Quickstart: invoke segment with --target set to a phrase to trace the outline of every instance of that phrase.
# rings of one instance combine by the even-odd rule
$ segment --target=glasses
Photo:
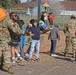
[[[16,17],[18,16],[16,15],[11,15]]]

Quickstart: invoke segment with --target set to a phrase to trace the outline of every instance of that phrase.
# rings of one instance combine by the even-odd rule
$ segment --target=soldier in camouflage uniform
[[[8,15],[10,16],[10,20],[4,23],[6,24],[3,24],[2,29],[0,36],[1,44],[0,45],[2,49],[3,52],[5,65],[7,66],[8,70],[9,73],[13,73],[12,66],[10,64],[10,56],[9,45],[8,44],[11,40],[10,32],[9,29],[15,33],[20,34],[24,34],[26,33],[22,31],[19,26],[16,22],[15,20],[17,20],[16,14],[13,12],[12,12]]]
[[[76,16],[74,14],[73,16],[72,14],[71,19],[69,22],[68,21],[64,27],[64,32],[66,35],[66,44],[65,51],[64,55],[67,56],[69,49],[70,51],[70,47],[72,44],[73,57],[75,57],[76,55],[76,37],[75,33],[76,29]]]
[[[9,42],[8,37],[9,37],[7,33],[7,31],[5,31],[5,30],[2,26],[0,29],[0,49],[2,52],[2,56],[1,60],[2,58],[1,63],[1,68],[4,69],[9,69],[7,71],[12,74],[14,73],[12,67],[10,60],[10,49],[8,43]]]
[[[8,40],[5,37],[2,37],[2,39],[0,39],[1,41],[0,41],[0,49],[2,51],[3,57],[2,57],[3,58],[2,61],[1,61],[2,63],[1,63],[1,67],[2,69],[5,69],[5,67],[7,68],[9,73],[13,73],[12,66],[10,61],[10,51],[9,51],[10,50],[7,42]],[[0,35],[0,38],[1,38],[1,35]],[[3,36],[3,34],[2,35]],[[3,61],[3,62],[2,61]]]
[[[10,20],[8,22],[7,20],[6,27],[8,27],[9,33],[10,31],[11,40],[10,41],[11,51],[12,55],[11,53],[12,57],[12,61],[14,64],[16,60],[18,59],[22,61],[23,60],[19,53],[17,49],[19,40],[20,40],[20,35],[25,33],[20,29],[20,27],[17,22],[16,22],[18,18],[16,14],[14,13],[16,12],[12,12],[8,15],[10,16]],[[17,58],[15,61],[15,54],[17,54]],[[20,64],[22,65],[21,62]]]

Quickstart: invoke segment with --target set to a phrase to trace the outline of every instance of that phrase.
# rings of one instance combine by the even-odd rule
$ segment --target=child
[[[30,40],[28,40],[30,44],[26,52],[25,56],[28,57],[29,57],[29,55],[31,44],[32,39],[30,35],[28,38]],[[33,24],[34,20],[35,19],[32,19],[31,18],[30,23],[26,28],[27,32],[28,30],[28,33],[31,28]]]
[[[24,47],[26,44],[26,36],[25,35],[21,35],[20,37],[20,41],[19,44],[21,56],[23,59],[24,61]],[[22,20],[20,20],[21,24],[21,30],[23,31],[27,30],[26,29],[24,25],[24,21]]]
[[[29,54],[29,61],[33,60],[32,59],[32,56],[35,49],[36,47],[36,61],[39,61],[39,55],[40,43],[40,27],[39,29],[37,20],[34,20],[33,25],[29,31],[32,39],[31,44],[31,46]]]
[[[60,40],[59,30],[58,27],[59,27],[58,24],[54,24],[54,27],[53,25],[49,35],[48,40],[50,39],[51,41],[51,53],[50,51],[51,55],[52,56],[56,56],[55,51],[56,51],[56,47],[57,39]]]

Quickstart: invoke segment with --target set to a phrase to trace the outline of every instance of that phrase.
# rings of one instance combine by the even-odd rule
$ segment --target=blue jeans
[[[31,45],[31,41],[30,44],[26,52],[27,53],[29,54],[30,53]],[[34,48],[34,49],[36,53],[36,48]]]
[[[57,40],[51,40],[51,54],[55,54],[56,48],[56,46]]]
[[[36,59],[40,58],[39,57],[39,53],[40,45],[40,40],[32,40],[31,44],[30,53],[29,51],[30,57],[30,59],[32,59],[32,55],[36,47]]]
[[[20,49],[21,57],[24,58],[24,47],[26,44],[26,36],[21,36],[20,39],[19,45]]]
[[[27,53],[29,54],[31,47],[31,42],[26,52]]]

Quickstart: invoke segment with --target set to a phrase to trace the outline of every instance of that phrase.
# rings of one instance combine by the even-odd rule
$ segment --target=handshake
[[[29,35],[29,31],[27,30],[23,33],[28,36]]]

